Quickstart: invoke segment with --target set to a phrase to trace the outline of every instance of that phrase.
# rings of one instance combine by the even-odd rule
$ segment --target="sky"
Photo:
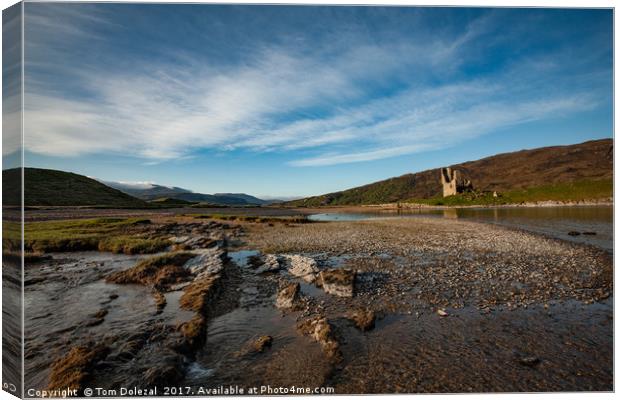
[[[146,182],[177,186],[204,193],[243,192],[262,197],[310,196],[350,188],[386,178],[526,148],[576,143],[612,136],[612,10],[470,8],[256,6],[25,3],[25,165],[70,171],[109,181]]]

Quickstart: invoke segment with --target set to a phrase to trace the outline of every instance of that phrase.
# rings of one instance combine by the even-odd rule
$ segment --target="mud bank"
[[[25,386],[43,390],[74,375],[68,386],[96,385],[104,388],[165,386],[167,382],[192,388],[227,386],[331,386],[338,393],[471,392],[502,391],[613,390],[613,296],[611,255],[601,250],[496,226],[467,222],[420,218],[413,220],[377,220],[340,223],[298,224],[236,223],[224,226],[205,221],[177,223],[167,234],[176,245],[175,252],[153,256],[133,256],[98,253],[53,254],[53,259],[30,265],[27,271],[26,369],[30,379]],[[102,345],[95,357],[87,350]]]

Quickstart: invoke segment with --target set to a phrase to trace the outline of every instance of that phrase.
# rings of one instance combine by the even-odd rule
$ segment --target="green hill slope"
[[[62,171],[34,168],[24,168],[25,180],[25,206],[98,206],[121,207],[142,207],[147,206],[145,202],[115,189],[109,187],[93,179],[77,174]],[[16,169],[3,170],[3,205],[20,205],[19,193],[21,182],[21,169]]]
[[[541,188],[556,187],[560,184],[576,183],[581,188],[598,188],[590,194],[581,190],[571,193],[571,185],[563,185],[568,192],[561,195],[562,200],[575,200],[601,198],[602,194],[611,197],[611,183],[613,179],[613,139],[603,139],[574,145],[548,147],[501,154],[474,161],[466,162],[450,166],[461,171],[465,177],[471,180],[476,190],[506,192],[525,191],[530,194],[532,188]],[[401,176],[343,191],[288,202],[287,205],[312,207],[319,206],[379,204],[407,201],[413,199],[429,199],[441,197],[440,168]],[[555,200],[554,195],[547,196],[539,190],[534,201]],[[520,196],[519,201],[528,201],[526,196]],[[581,197],[571,199],[571,194]],[[600,187],[608,188],[601,192]]]

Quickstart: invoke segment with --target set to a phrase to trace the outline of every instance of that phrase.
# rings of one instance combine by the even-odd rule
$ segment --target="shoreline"
[[[360,212],[358,213],[387,212],[408,212],[440,210],[479,209],[506,209],[549,208],[557,207],[566,208],[613,207],[613,201],[607,200],[600,201],[576,202],[547,202],[500,205],[438,206],[416,204],[392,203],[372,205],[340,206],[304,207],[271,206],[259,207],[201,208],[136,209],[110,208],[47,207],[25,209],[24,214],[25,222],[31,222],[51,220],[65,220],[107,217],[114,217],[127,218],[139,216],[150,217],[168,217],[188,215],[232,215],[266,217],[279,217],[304,216],[315,214]],[[20,213],[14,213],[10,207],[3,207],[5,221],[21,221]]]
[[[323,210],[338,210],[345,213],[349,210],[365,210],[369,209],[378,210],[430,210],[463,209],[491,209],[514,208],[539,208],[562,207],[573,207],[614,206],[613,200],[606,199],[599,201],[580,201],[570,202],[550,201],[534,202],[514,204],[482,205],[461,205],[457,206],[439,205],[431,205],[415,203],[390,203],[380,204],[332,206],[310,207],[306,208],[300,207],[291,207],[289,209],[314,211]]]
[[[593,207],[614,207],[613,199],[604,199],[599,201],[588,201],[566,202],[550,201],[531,203],[495,205],[440,206],[420,204],[396,203],[338,206],[304,207],[271,206],[194,208],[188,207],[152,209],[82,207],[53,207],[49,206],[41,207],[27,207],[24,211],[25,222],[30,222],[50,220],[63,220],[108,217],[117,217],[126,218],[134,216],[174,216],[198,214],[212,214],[266,217],[306,216],[314,214],[360,212],[412,212],[424,210],[481,209],[551,208],[556,207],[568,208]],[[3,206],[4,220],[9,221],[21,221],[21,214],[11,206]]]

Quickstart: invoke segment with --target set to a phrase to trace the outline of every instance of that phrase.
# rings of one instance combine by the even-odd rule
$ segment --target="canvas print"
[[[46,2],[20,2],[3,11],[2,332],[3,390],[21,398],[70,397],[545,392],[613,392],[613,9],[527,8]]]

